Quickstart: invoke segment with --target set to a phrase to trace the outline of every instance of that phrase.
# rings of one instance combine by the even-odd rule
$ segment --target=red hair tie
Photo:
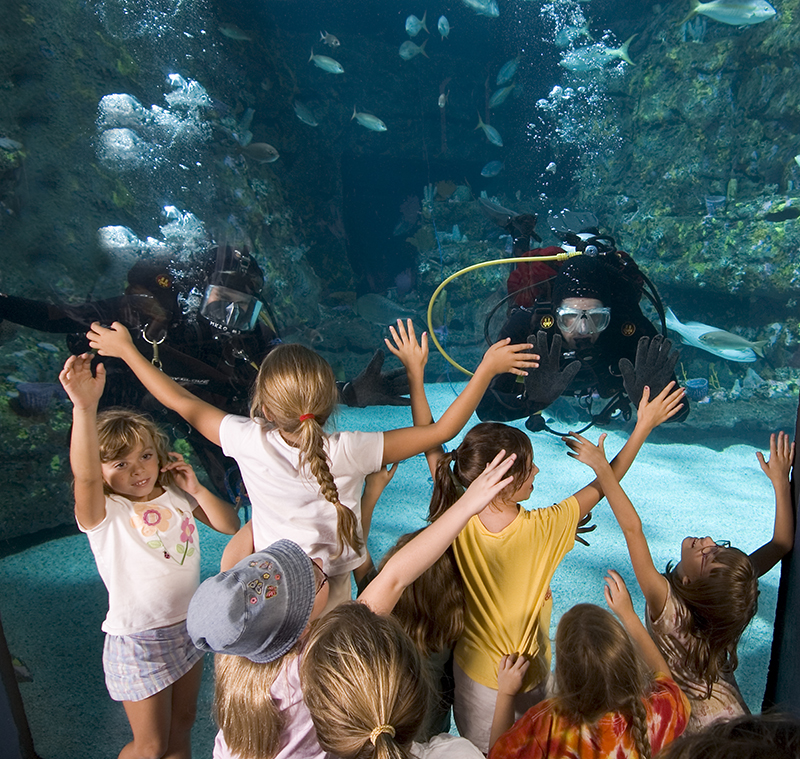
[[[306,413],[308,414],[304,414],[299,417],[299,421],[302,422],[308,419],[315,419],[315,415],[312,413]]]

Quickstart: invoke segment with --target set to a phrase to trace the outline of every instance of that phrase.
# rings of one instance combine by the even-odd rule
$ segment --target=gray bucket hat
[[[193,596],[188,609],[187,629],[196,647],[202,650],[244,657],[256,663],[270,662],[286,654],[298,641],[309,620],[315,597],[316,586],[312,561],[296,543],[283,539],[244,559],[230,570],[218,574],[204,581]]]

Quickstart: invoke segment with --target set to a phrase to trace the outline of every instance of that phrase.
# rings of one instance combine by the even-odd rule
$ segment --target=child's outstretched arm
[[[87,336],[91,347],[102,356],[110,356],[122,359],[157,400],[167,407],[177,412],[193,427],[214,444],[220,445],[219,427],[226,414],[221,410],[205,402],[182,387],[148,361],[136,348],[127,329],[120,322],[115,322],[108,328],[101,326],[99,322],[93,322]]]
[[[633,606],[630,594],[622,577],[614,570],[609,570],[605,580],[604,595],[609,608],[615,613],[637,647],[649,668],[655,673],[671,674],[668,664],[636,613]]]
[[[525,657],[517,653],[504,655],[500,661],[498,671],[498,691],[490,735],[489,745],[490,749],[500,737],[511,728],[515,720],[515,697],[521,689],[530,663]]]
[[[684,388],[676,387],[673,380],[651,401],[649,387],[645,387],[637,411],[637,421],[633,431],[623,447],[611,463],[611,467],[619,482],[624,477],[651,431],[676,414],[682,407],[681,401],[685,394]],[[574,494],[580,504],[581,516],[588,514],[605,494],[598,479],[596,479]]]
[[[421,427],[433,424],[433,418],[424,389],[424,369],[428,359],[428,347],[427,332],[422,334],[420,342],[417,342],[412,320],[408,320],[406,326],[398,318],[397,327],[389,326],[393,341],[385,339],[386,344],[391,353],[398,357],[405,367],[408,377],[411,403],[412,417],[415,427]],[[431,472],[435,475],[436,465],[443,452],[442,446],[438,445],[424,453]]]
[[[379,614],[390,614],[405,588],[412,583],[442,555],[466,525],[470,518],[484,509],[499,492],[513,481],[513,477],[505,476],[517,456],[512,455],[506,458],[504,449],[493,460],[479,477],[475,479],[461,498],[437,520],[392,556],[381,571],[357,599]]]
[[[784,432],[780,432],[777,437],[773,433],[770,438],[770,449],[769,460],[766,460],[761,452],[756,453],[761,469],[771,481],[775,494],[775,515],[774,530],[772,539],[749,555],[759,577],[766,573],[792,549],[793,545],[795,525],[791,501],[791,493],[789,475],[794,460],[795,445]]]
[[[63,369],[58,377],[73,404],[73,420],[70,449],[70,461],[74,479],[75,515],[80,526],[88,530],[100,524],[106,515],[104,490],[97,429],[97,407],[105,385],[105,367],[99,363],[93,376],[91,366],[93,356],[87,353],[79,356],[70,356],[66,361]]]
[[[220,571],[227,571],[231,569],[243,559],[255,552],[253,526],[251,519],[229,540],[223,552],[220,562]]]
[[[172,471],[175,483],[179,488],[193,497],[198,505],[193,511],[195,517],[211,528],[221,533],[232,535],[240,529],[240,520],[233,505],[218,497],[200,483],[192,467],[186,462],[181,454],[176,452],[170,452],[171,461],[160,470],[163,472]]]
[[[366,547],[374,509],[385,488],[395,475],[399,465],[395,464],[391,468],[385,465],[379,470],[367,476],[365,482],[360,504],[363,541]],[[368,550],[363,564],[352,571],[357,585],[361,583],[370,572],[374,572],[374,565]]]
[[[563,438],[570,449],[568,455],[591,467],[597,476],[596,481],[604,493],[623,532],[627,545],[636,577],[650,610],[651,617],[655,619],[661,614],[668,595],[668,582],[654,565],[647,541],[643,531],[640,517],[622,488],[616,475],[606,458],[604,450],[605,432],[601,436],[596,446],[582,436],[572,433],[569,438]]]
[[[528,368],[537,368],[539,355],[527,353],[533,344],[510,345],[510,338],[505,338],[489,348],[468,384],[437,422],[426,426],[397,429],[384,432],[384,444],[383,463],[396,462],[437,447],[451,439],[461,430],[477,407],[491,380],[495,375],[508,372],[525,376]]]

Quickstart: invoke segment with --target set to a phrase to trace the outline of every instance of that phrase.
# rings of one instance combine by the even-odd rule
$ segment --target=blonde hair
[[[642,700],[652,689],[652,677],[629,635],[611,613],[593,604],[578,604],[567,611],[562,617],[556,632],[556,662],[555,673],[556,687],[555,710],[578,724],[592,724],[608,712],[619,712],[631,721],[631,734],[640,757],[650,759],[651,749],[648,735],[646,713]]]
[[[283,667],[297,652],[296,648],[282,657],[269,663],[256,663],[244,657],[216,654],[215,659],[215,687],[214,716],[232,754],[244,759],[272,759],[280,750],[285,717],[277,708],[269,691]]]
[[[454,646],[463,633],[466,601],[463,581],[457,566],[452,547],[448,547],[432,566],[424,572],[410,585],[405,588],[392,612],[417,646],[423,656],[428,657]],[[381,567],[400,549],[420,534],[421,530],[401,536],[395,545],[384,557]]]
[[[414,644],[395,618],[379,616],[358,601],[339,606],[313,624],[301,663],[301,678],[304,698],[312,717],[320,745],[324,750],[343,759],[411,759],[410,746],[423,725],[427,713],[431,690],[427,671]]]
[[[336,507],[337,521],[338,557],[346,543],[356,551],[361,550],[362,542],[358,535],[358,523],[354,512],[340,502],[338,492],[324,447],[326,438],[323,427],[335,409],[338,402],[338,391],[333,369],[319,354],[301,345],[285,344],[275,348],[263,360],[256,380],[250,408],[251,418],[269,418],[279,430],[297,437],[301,468],[306,465],[317,481],[325,499]]]
[[[688,637],[684,663],[706,687],[706,698],[710,698],[714,683],[723,675],[732,674],[738,666],[737,646],[743,632],[757,611],[758,579],[756,570],[748,556],[738,549],[731,547],[715,553],[713,566],[707,576],[684,584],[671,565],[667,566],[666,576],[674,594],[686,607],[689,613],[683,622],[682,630]]]
[[[169,463],[168,448],[168,438],[150,417],[126,408],[112,407],[97,414],[97,427],[100,461],[106,463],[126,456],[140,445],[144,447],[153,445],[160,469]],[[172,472],[160,472],[156,483],[163,487],[174,484]],[[108,495],[114,493],[104,481],[103,486],[104,493]]]

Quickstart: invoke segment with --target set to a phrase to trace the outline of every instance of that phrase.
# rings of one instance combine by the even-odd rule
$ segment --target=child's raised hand
[[[756,454],[761,468],[774,485],[784,484],[788,479],[795,453],[795,443],[790,441],[788,434],[780,431],[777,436],[773,433],[770,437],[770,448],[769,457],[767,461],[759,450]]]
[[[483,472],[470,484],[465,493],[457,502],[467,507],[471,513],[476,514],[483,510],[502,490],[513,482],[513,476],[506,477],[505,475],[516,459],[516,454],[512,454],[505,459],[506,450],[501,450],[491,462],[487,464]]]
[[[96,408],[105,387],[106,374],[104,364],[98,364],[94,375],[91,367],[93,355],[89,353],[85,353],[79,356],[69,356],[58,378],[76,409],[83,410]]]
[[[610,466],[606,458],[604,448],[604,442],[607,436],[606,433],[601,434],[597,444],[593,444],[587,439],[575,432],[570,432],[568,436],[564,436],[561,438],[570,450],[567,453],[567,455],[580,461],[590,467],[598,475],[600,470]]]
[[[412,320],[408,319],[405,326],[402,320],[398,318],[396,327],[391,325],[389,329],[392,337],[391,341],[386,337],[385,342],[390,352],[399,358],[408,372],[423,372],[428,359],[428,339],[427,332],[423,332],[418,343]]]
[[[651,399],[649,385],[643,388],[642,396],[637,409],[637,426],[643,426],[650,431],[672,417],[683,407],[682,400],[686,394],[684,388],[678,386],[674,380],[667,384],[660,393]]]
[[[99,322],[93,322],[86,336],[92,349],[97,350],[100,355],[121,358],[127,348],[133,347],[132,337],[126,327],[119,322],[114,321],[110,328],[102,326]]]
[[[630,615],[635,615],[631,596],[623,579],[616,570],[609,569],[608,574],[605,578],[604,594],[607,603],[609,607],[621,620]]]
[[[502,657],[499,664],[498,673],[498,692],[506,695],[513,696],[520,692],[523,685],[524,679],[529,667],[530,663],[528,659],[518,653],[512,653]]]
[[[527,369],[533,369],[538,367],[539,355],[527,352],[534,346],[530,343],[511,344],[511,338],[505,338],[492,345],[483,356],[480,366],[492,372],[493,376],[505,373],[510,373],[522,376],[527,376]]]
[[[394,476],[400,464],[396,462],[393,466],[385,465],[377,471],[366,476],[365,483],[365,492],[368,490],[373,493],[376,501],[386,487]]]
[[[181,490],[191,495],[197,494],[202,488],[192,467],[184,459],[182,454],[175,452],[169,452],[170,461],[165,466],[161,468],[161,472],[171,471],[173,475],[175,483]]]

